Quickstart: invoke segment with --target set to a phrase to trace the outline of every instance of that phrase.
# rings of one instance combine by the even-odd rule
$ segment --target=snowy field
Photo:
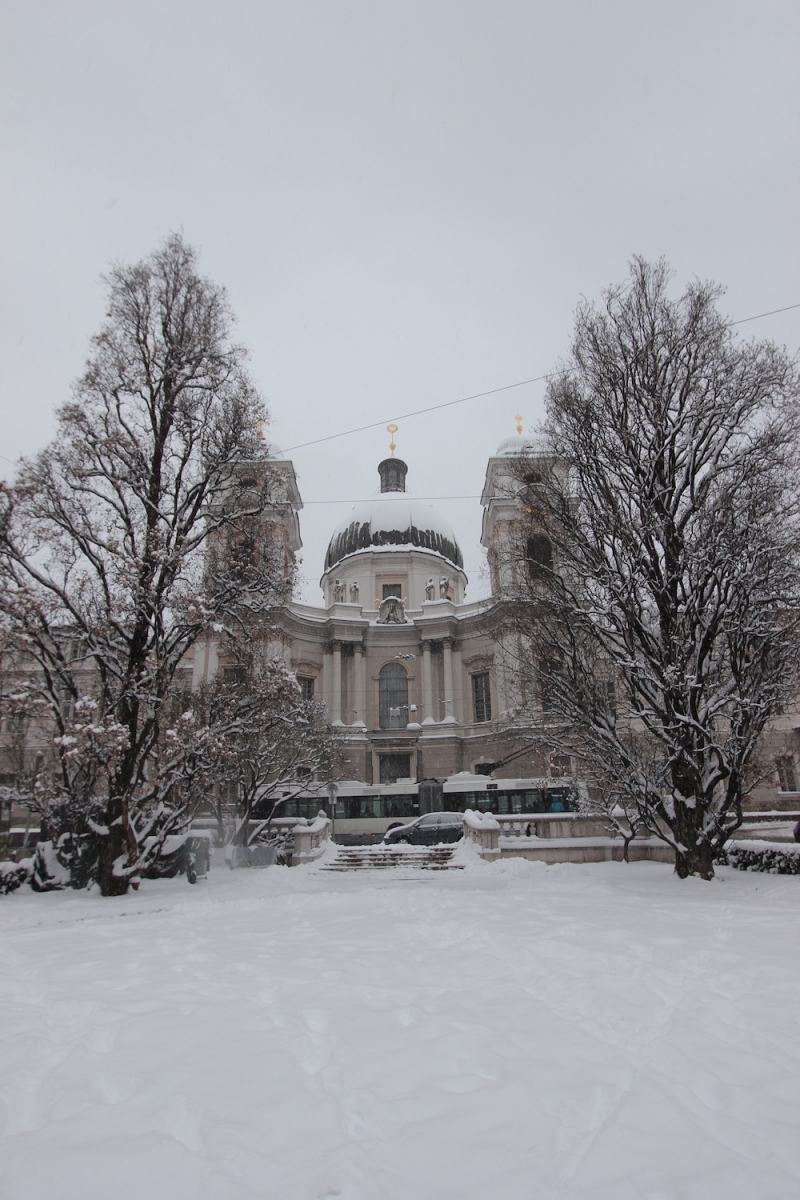
[[[314,867],[230,873],[222,868],[192,889],[184,880],[151,883],[124,899],[20,893],[0,899],[0,1196],[5,1200],[327,1200],[572,1200],[798,1200],[800,1188],[800,879],[723,871],[713,884],[675,881],[668,867],[653,864],[546,867],[521,861],[492,864],[471,861],[462,872],[334,875]]]

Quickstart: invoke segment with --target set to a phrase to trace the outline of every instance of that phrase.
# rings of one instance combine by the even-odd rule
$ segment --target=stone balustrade
[[[464,834],[466,840],[475,844],[481,857],[490,861],[497,860],[500,856],[499,839],[501,831],[501,827],[497,818],[491,813],[481,813],[468,809],[464,815]]]
[[[302,819],[298,819],[294,826],[294,848],[291,859],[291,866],[303,865],[315,861],[324,853],[329,841],[331,821],[321,810],[318,815],[313,821],[307,822]]]
[[[530,814],[498,815],[496,818],[501,828],[501,836],[511,837],[564,838],[609,836],[612,831],[609,822],[601,817],[587,816],[580,813]]]
[[[465,836],[477,844],[482,857],[495,860],[501,857],[520,857],[545,863],[621,861],[624,855],[623,840],[603,817],[574,813],[499,815],[468,813],[465,817]],[[658,839],[639,836],[628,845],[629,861],[649,860],[671,863],[674,858],[673,850]]]

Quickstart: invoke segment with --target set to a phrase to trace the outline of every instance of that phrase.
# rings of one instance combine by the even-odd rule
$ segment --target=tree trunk
[[[679,878],[694,876],[710,881],[714,876],[713,850],[707,839],[703,836],[704,808],[698,800],[696,807],[691,808],[684,804],[678,804],[675,819],[671,824],[672,831],[678,844],[685,849],[675,851],[675,871]]]
[[[126,895],[130,882],[127,877],[114,874],[114,864],[119,857],[125,854],[128,848],[128,843],[125,831],[119,821],[110,825],[108,834],[100,838],[100,844],[98,868],[98,882],[101,894],[105,897]]]
[[[682,879],[694,875],[706,880],[714,879],[714,871],[713,858],[710,846],[704,844],[699,846],[695,846],[685,851],[675,850],[675,873]]]
[[[248,797],[240,802],[236,817],[236,821],[238,826],[235,830],[233,841],[234,846],[248,847],[249,829],[249,824],[252,811],[252,802]]]

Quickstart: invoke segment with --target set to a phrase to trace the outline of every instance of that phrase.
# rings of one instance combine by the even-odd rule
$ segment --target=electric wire
[[[386,425],[390,421],[395,422],[408,419],[478,399],[501,393],[551,378],[555,372],[549,372],[538,376],[504,385],[473,394],[392,417],[387,421],[381,420],[285,448],[282,453],[288,453]],[[727,322],[729,327],[779,314],[800,308],[800,302],[783,307]],[[355,503],[359,501],[307,501],[306,504],[338,503]],[[434,497],[430,499],[472,499],[475,497]],[[13,465],[17,463],[0,453],[0,459]]]
[[[549,379],[556,373],[552,371],[538,376],[504,385],[402,414],[329,435],[285,448],[282,453],[288,453],[380,427],[385,427],[388,423],[407,420],[411,418],[465,403],[472,400],[483,398]],[[800,308],[800,302],[777,309],[725,323],[729,327]]]

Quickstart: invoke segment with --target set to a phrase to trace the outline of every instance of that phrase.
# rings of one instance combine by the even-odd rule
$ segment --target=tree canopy
[[[105,894],[120,893],[158,851],[165,836],[186,821],[187,804],[202,790],[214,752],[210,731],[197,725],[188,706],[177,703],[186,656],[198,637],[212,628],[232,628],[256,607],[263,615],[284,599],[289,582],[283,557],[274,558],[268,540],[233,568],[229,555],[242,541],[248,523],[271,505],[268,472],[257,489],[242,483],[240,464],[264,456],[258,430],[268,414],[246,368],[246,351],[231,339],[232,318],[224,291],[198,273],[195,253],[176,235],[135,266],[115,266],[109,275],[106,319],[72,398],[58,410],[58,431],[52,445],[21,466],[16,481],[0,495],[0,612],[13,641],[30,702],[53,727],[48,759],[31,786],[31,798],[43,807],[51,826],[91,841],[97,856],[96,873]]]
[[[596,799],[626,829],[644,829],[674,846],[678,874],[712,876],[714,857],[741,822],[743,799],[758,777],[758,738],[796,687],[800,591],[798,571],[798,374],[786,354],[770,343],[741,340],[718,311],[719,286],[694,282],[677,300],[670,297],[667,265],[635,259],[627,282],[606,292],[602,308],[583,302],[577,313],[571,355],[550,380],[541,449],[518,464],[517,482],[526,512],[523,538],[545,537],[553,553],[528,564],[516,612],[529,654],[529,702],[540,710],[549,744],[576,757]]]

